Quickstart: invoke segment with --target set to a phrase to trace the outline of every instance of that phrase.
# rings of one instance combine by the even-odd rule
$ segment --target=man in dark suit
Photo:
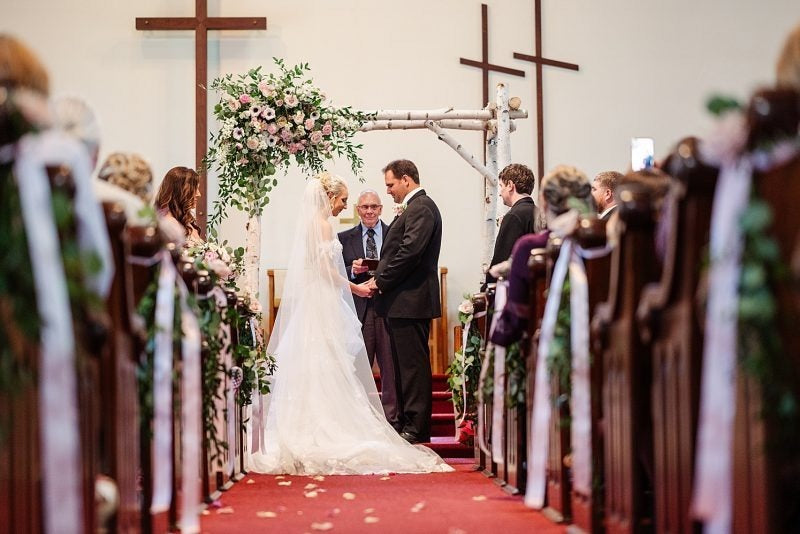
[[[343,258],[348,275],[353,283],[360,284],[370,279],[367,266],[363,264],[363,258],[378,260],[383,241],[387,233],[388,227],[380,218],[382,211],[382,203],[376,191],[366,190],[359,195],[356,207],[361,223],[350,229],[339,233],[338,237],[343,247]],[[377,315],[375,311],[375,301],[371,298],[365,298],[353,295],[357,314],[362,324],[362,332],[371,367],[377,358],[381,379],[381,400],[387,421],[399,431],[398,411],[394,367],[389,337],[384,318]]]
[[[607,220],[610,218],[617,206],[615,195],[616,188],[623,176],[621,173],[614,171],[605,171],[597,174],[592,182],[591,191],[601,220]]]
[[[382,253],[375,277],[370,285],[376,292],[376,312],[387,319],[398,387],[398,398],[400,410],[401,436],[411,443],[428,442],[430,438],[432,403],[432,381],[428,341],[432,319],[441,316],[438,264],[442,233],[442,220],[436,204],[420,187],[419,173],[414,163],[408,160],[397,160],[389,163],[383,170],[387,192],[399,206],[399,213],[390,226],[384,239]]]
[[[496,239],[493,256],[490,263],[490,267],[509,259],[514,245],[518,239],[524,235],[534,232],[534,222],[536,218],[536,208],[531,195],[534,185],[535,178],[533,172],[527,166],[520,164],[510,164],[501,171],[499,178],[500,195],[505,205],[511,208],[503,217]],[[491,283],[497,281],[487,272],[486,282]]]

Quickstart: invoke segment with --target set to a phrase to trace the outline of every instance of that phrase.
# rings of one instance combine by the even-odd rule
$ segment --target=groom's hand
[[[373,295],[380,292],[375,282],[375,278],[374,277],[364,283],[364,286],[365,284],[367,288],[369,288]]]
[[[368,267],[363,264],[364,259],[355,259],[352,264],[352,272],[353,276],[363,273],[368,271]]]

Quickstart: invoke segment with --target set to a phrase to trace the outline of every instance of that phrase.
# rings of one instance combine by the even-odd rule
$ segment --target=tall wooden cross
[[[542,56],[542,45],[541,0],[534,0],[535,49],[535,56],[515,52],[513,55],[514,58],[532,62],[536,67],[536,94],[537,116],[537,149],[538,179],[541,180],[544,174],[545,165],[544,162],[544,129],[543,106],[543,85],[542,81],[543,73],[543,65],[545,65],[577,71],[579,70],[579,66],[575,64],[548,59]]]
[[[521,70],[501,66],[489,63],[488,36],[488,6],[482,3],[481,8],[482,30],[482,57],[481,61],[472,60],[464,58],[460,58],[460,63],[466,65],[482,69],[483,95],[483,106],[489,103],[489,72],[493,71],[521,77],[525,77],[525,72]]]
[[[195,0],[195,17],[150,18],[136,17],[136,30],[195,30],[195,147],[196,167],[200,175],[200,197],[197,207],[197,220],[204,234],[207,220],[207,189],[206,174],[202,168],[202,162],[207,150],[207,76],[207,31],[212,30],[238,30],[267,29],[266,17],[208,17],[206,0]]]

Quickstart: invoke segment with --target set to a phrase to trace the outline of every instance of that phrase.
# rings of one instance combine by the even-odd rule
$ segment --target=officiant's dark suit
[[[428,340],[432,319],[441,316],[438,264],[442,233],[442,220],[435,202],[419,186],[419,175],[413,163],[407,160],[399,160],[389,164],[384,170],[388,193],[399,203],[403,199],[408,206],[392,223],[384,239],[381,257],[375,280],[379,292],[375,296],[377,314],[387,318],[397,377],[403,437],[412,442],[426,442],[430,440],[432,401],[432,381]],[[398,189],[407,191],[404,196],[397,194]]]
[[[533,199],[528,196],[518,200],[504,216],[497,234],[493,255],[490,266],[506,261],[510,258],[515,243],[520,237],[534,232],[534,225],[536,210]],[[488,272],[486,278],[486,283],[497,282]]]
[[[370,365],[377,359],[381,377],[381,400],[386,418],[392,426],[400,430],[394,366],[388,331],[383,317],[376,316],[375,307],[375,299],[353,295],[357,316],[362,325],[362,330]],[[379,218],[370,237],[369,229],[363,221],[354,227],[339,233],[338,238],[343,248],[343,257],[347,274],[353,283],[360,284],[372,278],[367,272],[353,275],[351,266],[355,260],[369,257],[369,238],[373,239],[373,244],[382,243],[387,234],[388,226]],[[358,199],[360,205],[362,198],[370,198],[363,195]],[[376,260],[380,256],[375,254]]]

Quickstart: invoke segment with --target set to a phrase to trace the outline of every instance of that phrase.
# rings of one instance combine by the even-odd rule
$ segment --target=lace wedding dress
[[[276,357],[277,369],[271,381],[271,393],[266,397],[267,413],[262,450],[248,456],[248,469],[263,473],[309,475],[411,473],[443,472],[453,470],[441,458],[428,448],[407,443],[386,421],[369,364],[343,263],[341,245],[332,233],[327,219],[330,215],[330,204],[319,180],[309,180],[305,191],[302,212],[284,286],[281,305],[267,350]]]

